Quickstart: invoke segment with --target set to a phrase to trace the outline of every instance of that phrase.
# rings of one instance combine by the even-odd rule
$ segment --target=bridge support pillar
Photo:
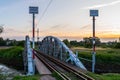
[[[26,36],[26,42],[27,44],[26,45],[27,49],[26,47],[27,51],[27,54],[26,52],[27,56],[27,63],[28,69],[27,72],[28,70],[27,75],[34,75],[35,71],[35,70],[34,66],[35,67],[34,63],[32,50],[30,46],[30,41],[28,36]]]

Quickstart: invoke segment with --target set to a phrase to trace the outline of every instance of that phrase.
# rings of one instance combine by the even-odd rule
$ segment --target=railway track
[[[65,74],[57,70],[54,65],[51,64],[50,61],[49,61],[45,58],[44,57],[39,55],[40,54],[35,54],[37,58],[38,58],[48,67],[50,71],[57,73],[63,80],[72,80],[70,78],[65,75]]]
[[[56,69],[54,65],[51,65],[51,63],[45,60],[47,59],[45,58],[50,59],[48,60],[56,64],[57,65],[58,65],[62,68],[71,73],[72,73],[77,76],[78,80],[94,80],[94,79],[83,73],[79,71],[78,71],[72,67],[67,65],[59,60],[54,58],[50,56],[40,52],[41,51],[35,50],[33,50],[37,53],[35,55],[47,66],[50,70],[55,72],[64,80],[72,80],[70,78],[63,73],[61,72],[57,69]]]

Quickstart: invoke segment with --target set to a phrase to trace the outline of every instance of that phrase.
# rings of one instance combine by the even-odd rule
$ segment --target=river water
[[[8,67],[2,64],[0,64],[0,80],[12,80],[14,76],[21,75],[22,75],[20,72],[14,69]]]

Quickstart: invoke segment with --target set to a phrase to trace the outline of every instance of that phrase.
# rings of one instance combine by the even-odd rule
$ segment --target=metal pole
[[[32,46],[34,50],[35,46],[35,14],[33,12],[33,46]]]
[[[34,74],[35,72],[35,66],[34,61],[35,57],[34,53],[35,43],[35,14],[38,14],[38,7],[31,7],[30,5],[29,9],[29,13],[33,15],[32,18],[33,16],[33,20],[32,27],[33,25],[32,34],[32,46],[33,50],[32,48],[32,54],[33,64]]]
[[[95,16],[93,16],[93,40],[92,38],[93,42],[93,46],[92,59],[92,72],[95,72],[95,53],[96,55],[95,48]]]
[[[35,48],[35,14],[33,12],[33,47],[32,45],[33,49]],[[34,50],[33,51],[32,49],[33,57],[33,65],[34,75],[35,73],[35,64],[34,61],[35,63],[34,58],[35,60]]]

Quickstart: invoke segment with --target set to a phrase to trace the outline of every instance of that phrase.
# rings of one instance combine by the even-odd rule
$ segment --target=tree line
[[[63,42],[69,47],[79,47],[92,48],[93,40],[92,42],[93,38],[91,37],[84,37],[83,40],[79,41],[75,40],[69,41],[68,39],[64,39]],[[108,48],[106,47],[113,48],[120,48],[120,42],[115,41],[103,43],[99,40],[101,39],[97,37],[95,37],[95,46],[99,47]]]
[[[24,40],[20,41],[14,40],[16,39],[11,40],[8,38],[4,40],[1,36],[0,39],[0,46],[22,46],[23,48],[24,44],[25,41]]]

